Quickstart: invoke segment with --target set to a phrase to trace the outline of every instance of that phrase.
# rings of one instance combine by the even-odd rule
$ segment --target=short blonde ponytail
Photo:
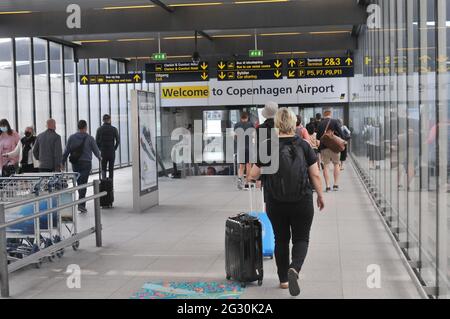
[[[293,111],[285,107],[283,107],[278,110],[275,116],[275,126],[279,131],[279,133],[289,135],[294,135],[296,132],[296,126],[297,118]]]

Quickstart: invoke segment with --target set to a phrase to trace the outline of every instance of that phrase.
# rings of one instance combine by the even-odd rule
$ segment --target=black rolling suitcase
[[[107,192],[107,195],[100,197],[100,206],[103,208],[112,208],[114,200],[114,194],[113,179],[107,178],[106,179],[102,179],[101,175],[101,171],[99,172],[100,184],[100,192]]]
[[[225,243],[225,252],[226,274],[227,280],[233,279],[240,282],[242,287],[245,287],[247,283],[258,281],[258,285],[262,286],[263,278],[263,264],[262,241],[262,226],[258,219],[247,214],[241,214],[237,216],[228,218],[226,222]]]

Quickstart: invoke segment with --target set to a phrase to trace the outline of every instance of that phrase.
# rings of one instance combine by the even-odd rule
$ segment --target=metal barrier
[[[49,256],[62,249],[71,246],[83,238],[95,233],[96,239],[96,247],[102,247],[102,234],[100,198],[106,195],[106,192],[100,192],[100,180],[95,180],[94,182],[50,193],[46,195],[39,196],[21,201],[9,203],[0,203],[0,288],[2,297],[9,297],[9,274],[28,265],[35,263],[45,257]],[[7,242],[6,231],[8,227],[43,216],[52,214],[64,209],[73,207],[79,204],[85,203],[94,199],[94,214],[95,226],[73,236],[41,250],[22,259],[8,265]],[[67,193],[72,193],[93,186],[94,195],[78,200],[49,209],[42,212],[40,210],[34,214],[6,222],[5,215],[6,210],[13,208],[35,203]]]

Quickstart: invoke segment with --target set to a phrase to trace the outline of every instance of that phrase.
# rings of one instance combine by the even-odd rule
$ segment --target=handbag
[[[15,174],[16,174],[16,167],[17,166],[9,164],[5,164],[2,168],[2,177],[9,177]]]
[[[345,150],[345,149],[347,142],[338,136],[335,135],[333,130],[328,130],[331,120],[332,119],[330,119],[325,129],[324,135],[321,137],[320,141],[325,147],[329,149],[335,153],[339,153]]]

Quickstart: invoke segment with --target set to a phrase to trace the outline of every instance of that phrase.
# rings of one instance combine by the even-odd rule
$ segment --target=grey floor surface
[[[116,171],[116,201],[114,209],[103,211],[103,237],[104,247],[96,249],[94,236],[83,240],[77,253],[68,248],[64,257],[51,263],[44,263],[41,269],[26,268],[11,275],[11,298],[129,298],[148,281],[166,280],[177,281],[224,281],[224,225],[227,217],[249,209],[248,191],[237,191],[233,177],[191,177],[185,180],[160,179],[160,206],[138,215],[131,212],[132,200],[131,168]],[[316,213],[312,228],[310,250],[301,275],[302,293],[298,298],[420,298],[376,213],[351,166],[347,165],[342,177],[340,191],[326,194],[326,210]],[[241,298],[291,298],[287,291],[278,289],[275,262],[271,260],[264,260],[265,277],[263,286],[250,285],[245,291]],[[81,267],[81,289],[68,289],[66,268],[73,263]],[[367,288],[368,265],[380,265],[381,288]],[[92,205],[88,216],[80,217],[80,225],[87,226],[93,224]]]

